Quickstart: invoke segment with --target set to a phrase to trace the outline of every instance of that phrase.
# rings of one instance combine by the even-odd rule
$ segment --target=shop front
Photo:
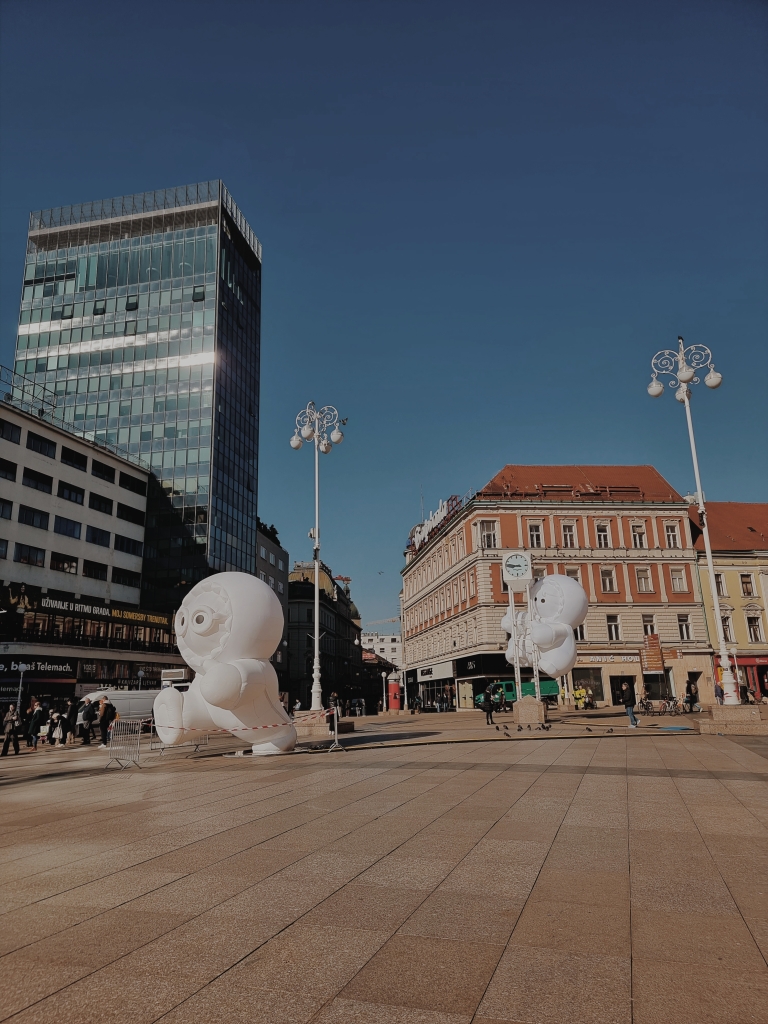
[[[744,699],[743,687],[746,687],[747,691],[756,702],[760,702],[764,697],[768,698],[768,656],[742,655],[735,651],[731,666],[734,676],[738,681],[741,699]],[[715,655],[714,662],[718,680],[722,679],[722,672],[719,655]]]
[[[78,659],[43,655],[26,651],[22,649],[10,655],[6,653],[0,654],[0,702],[4,705],[11,702],[16,703],[20,684],[22,684],[22,709],[26,708],[31,697],[35,697],[45,706],[51,706],[66,702],[67,698],[76,696]]]
[[[477,697],[482,694],[489,685],[493,685],[514,682],[514,668],[507,662],[504,653],[482,653],[456,659],[456,675],[458,695],[458,706],[460,710],[475,710]]]
[[[456,711],[456,683],[453,662],[449,661],[417,669],[415,681],[417,688],[422,712],[441,711]]]
[[[578,654],[576,666],[572,670],[572,678],[574,691],[581,688],[592,694],[592,699],[597,706],[618,705],[623,704],[622,693],[622,683],[627,682],[639,699],[644,677],[641,672],[640,655],[636,653],[607,653]]]

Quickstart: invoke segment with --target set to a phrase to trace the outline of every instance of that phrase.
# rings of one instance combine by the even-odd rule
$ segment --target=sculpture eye
[[[182,606],[177,613],[175,624],[177,636],[184,638],[187,631],[188,625],[188,614],[186,609]]]
[[[219,620],[214,614],[213,610],[208,607],[202,606],[195,609],[191,614],[190,624],[193,631],[200,635],[206,635],[212,632],[217,628]]]

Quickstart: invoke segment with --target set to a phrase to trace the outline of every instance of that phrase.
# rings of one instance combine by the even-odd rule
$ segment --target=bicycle
[[[641,714],[652,716],[655,710],[653,703],[649,698],[643,698],[638,703],[638,709]]]
[[[660,702],[658,713],[660,715],[668,714],[679,715],[683,714],[683,710],[678,699],[675,697],[668,697]]]

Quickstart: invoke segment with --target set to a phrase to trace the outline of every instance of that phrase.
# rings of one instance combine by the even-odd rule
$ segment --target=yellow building
[[[727,502],[711,502],[706,505],[718,596],[727,648],[735,658],[734,673],[741,687],[746,686],[757,700],[768,697],[768,639],[766,612],[768,605],[768,504]],[[698,568],[709,633],[712,644],[715,672],[719,674],[720,657],[717,651],[717,638],[712,597],[703,543],[696,510],[691,509],[691,528],[698,554]]]

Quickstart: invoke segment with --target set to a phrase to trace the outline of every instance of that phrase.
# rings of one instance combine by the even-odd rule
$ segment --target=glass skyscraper
[[[210,572],[229,570],[256,572],[261,276],[261,246],[222,182],[210,182],[31,213],[14,369],[41,384],[56,394],[56,415],[103,442],[122,446],[151,466],[141,598],[142,607],[169,610],[179,605],[187,589]]]

